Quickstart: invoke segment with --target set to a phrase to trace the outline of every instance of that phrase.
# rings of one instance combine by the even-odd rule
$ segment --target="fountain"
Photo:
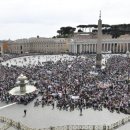
[[[27,77],[22,74],[18,77],[18,79],[17,83],[20,87],[20,91],[21,93],[25,93],[26,91],[26,85],[28,84]]]
[[[17,78],[16,86],[17,84],[17,86],[10,90],[9,93],[12,95],[25,95],[27,93],[31,93],[37,90],[35,86],[29,84],[28,79],[27,81],[27,77],[22,74]]]

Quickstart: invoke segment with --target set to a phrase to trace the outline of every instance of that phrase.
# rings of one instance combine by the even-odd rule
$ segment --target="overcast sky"
[[[69,26],[76,27],[77,25],[84,24],[97,24],[97,23],[99,16],[99,12],[101,9],[102,13],[102,19],[104,24],[119,24],[130,23],[130,0],[0,0],[0,40],[7,39],[12,39],[12,40],[21,38],[25,38],[34,37],[38,35],[42,37],[51,37],[55,35],[57,35],[57,30],[61,28],[59,27],[65,26]]]

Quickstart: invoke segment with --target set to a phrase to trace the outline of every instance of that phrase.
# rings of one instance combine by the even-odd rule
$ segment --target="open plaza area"
[[[101,110],[103,111],[94,111],[94,110],[90,108],[86,110],[87,109],[83,109],[83,114],[84,115],[80,116],[80,111],[77,109],[71,112],[69,111],[59,110],[56,108],[55,107],[52,111],[52,106],[45,106],[43,109],[41,105],[37,106],[39,107],[34,107],[34,102],[31,103],[25,106],[16,104],[10,106],[6,108],[1,109],[0,111],[0,115],[3,116],[4,116],[15,121],[20,122],[23,124],[32,128],[49,128],[50,126],[54,126],[54,127],[58,126],[77,125],[105,125],[103,124],[109,125],[118,121],[128,116],[128,115],[123,114],[121,113],[119,114],[115,112],[113,113],[110,112],[106,109]],[[24,109],[27,109],[27,113],[26,117],[24,117]],[[125,130],[130,130],[128,129],[130,125],[128,122],[128,128],[126,129]],[[123,129],[120,127],[120,130],[123,130]],[[124,125],[122,127],[123,128],[126,126]]]
[[[120,55],[113,55],[107,54],[102,56],[102,67],[100,71],[95,68],[95,55],[82,55],[78,56],[62,55],[37,55],[20,57],[14,58],[10,55],[6,55],[1,58],[0,79],[0,101],[0,115],[21,123],[29,127],[34,128],[50,128],[50,126],[57,127],[57,126],[78,125],[110,125],[125,118],[129,117],[129,111],[130,107],[129,100],[130,100],[129,87],[127,82],[128,80],[128,58],[126,54]],[[36,86],[37,90],[32,93],[20,96],[14,95],[9,94],[9,90],[17,86],[16,82],[18,77],[21,73],[27,76],[29,84]],[[128,121],[128,123],[117,129],[119,130],[128,129],[130,125]],[[26,114],[25,116],[24,110],[26,110]],[[11,127],[7,129],[15,129]]]

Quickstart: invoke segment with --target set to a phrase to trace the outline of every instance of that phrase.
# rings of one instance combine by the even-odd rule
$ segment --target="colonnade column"
[[[94,47],[92,43],[92,45],[92,54],[94,51],[93,52]]]
[[[107,45],[107,50],[105,51],[108,51],[108,42]]]
[[[90,54],[90,44],[88,44],[88,51]]]
[[[75,44],[75,52],[77,55],[77,44]]]
[[[118,44],[118,51],[120,54],[120,44]]]
[[[123,44],[123,52],[125,52],[125,44]]]
[[[118,44],[116,42],[115,49],[116,54],[118,51]]]
[[[86,52],[88,52],[88,44],[86,44]]]
[[[113,48],[111,49],[113,49],[113,53],[115,53],[115,44],[113,44]]]
[[[120,46],[120,53],[122,49],[121,48],[121,44],[119,44]]]
[[[94,44],[94,54],[96,51],[96,44]]]
[[[80,53],[82,53],[82,44],[80,44]]]
[[[112,51],[112,47],[111,49],[112,44],[110,42],[110,51]]]

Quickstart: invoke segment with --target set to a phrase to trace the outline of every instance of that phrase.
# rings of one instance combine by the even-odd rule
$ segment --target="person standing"
[[[82,106],[79,107],[80,112],[80,116],[82,116]]]
[[[28,110],[24,109],[24,118],[26,115],[27,111]]]

